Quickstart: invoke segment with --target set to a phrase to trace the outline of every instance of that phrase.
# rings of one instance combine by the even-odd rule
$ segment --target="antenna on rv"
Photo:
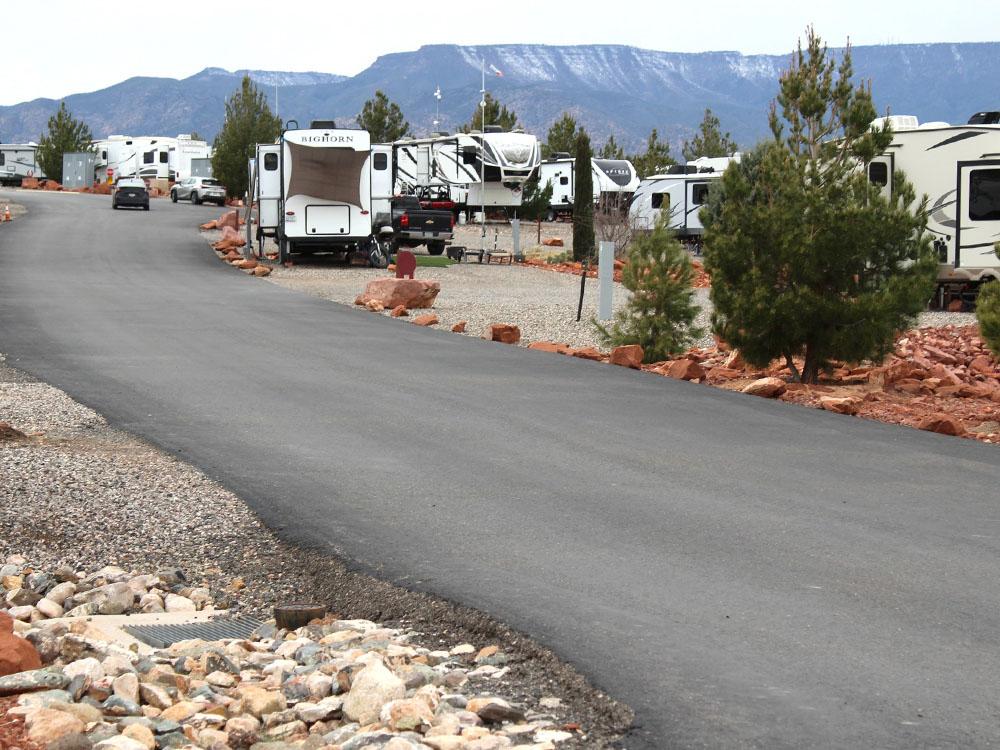
[[[434,93],[434,96],[436,100],[436,111],[435,118],[433,122],[434,130],[437,131],[440,123],[440,115],[439,110],[442,97],[440,86],[438,85]]]
[[[481,215],[480,219],[481,227],[481,249],[484,255],[486,250],[485,207],[485,153],[486,113],[487,102],[486,98],[485,77],[485,59],[481,59],[481,67],[482,81],[480,106],[482,111],[482,133],[480,137],[481,187]]]
[[[275,86],[275,116],[280,119],[279,109],[278,90],[278,84],[276,79]]]

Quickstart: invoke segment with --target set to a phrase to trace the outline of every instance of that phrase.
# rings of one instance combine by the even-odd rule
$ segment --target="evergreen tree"
[[[39,166],[47,177],[61,183],[63,178],[63,154],[81,152],[92,150],[91,142],[93,138],[90,129],[83,121],[75,119],[66,107],[65,102],[61,102],[58,111],[48,119],[48,132],[40,136],[36,157]]]
[[[524,184],[521,204],[517,210],[519,218],[527,220],[540,220],[546,216],[551,204],[553,189],[552,185],[549,181],[542,187],[537,173]]]
[[[366,100],[361,113],[356,119],[358,126],[370,133],[372,143],[391,143],[410,134],[410,125],[405,119],[400,108],[395,102],[391,102],[385,93],[377,89],[373,99]]]
[[[226,117],[222,129],[216,137],[213,146],[214,153],[212,159],[213,175],[225,185],[230,197],[241,197],[246,193],[248,180],[247,169],[248,160],[254,153],[256,144],[273,143],[281,131],[281,119],[272,114],[264,95],[246,74],[242,80],[240,89],[226,101]]]
[[[710,109],[706,109],[698,134],[690,141],[685,141],[682,150],[682,154],[685,160],[689,161],[702,157],[720,157],[729,156],[738,151],[738,146],[728,132],[722,133],[718,117],[714,115]]]
[[[977,301],[976,314],[980,329],[980,335],[995,356],[1000,358],[1000,282],[992,281],[981,285]],[[1000,243],[996,243],[994,251],[1000,258]]]
[[[689,255],[668,227],[667,218],[661,216],[651,232],[637,234],[629,247],[627,262],[622,273],[622,284],[633,293],[627,304],[617,311],[609,327],[594,322],[604,344],[610,346],[636,344],[643,346],[645,363],[661,361],[684,350],[691,341],[702,333],[692,326],[700,308],[693,302],[694,291],[692,285],[694,272]]]
[[[486,115],[485,120],[487,125],[497,125],[506,131],[511,130],[518,125],[517,114],[498,101],[488,92],[485,97],[486,104],[485,111]],[[471,121],[463,127],[464,133],[483,129],[483,107],[477,105],[473,113]]]
[[[573,221],[573,256],[575,260],[580,261],[591,258],[595,251],[594,207],[593,193],[592,156],[589,135],[580,128],[576,140]]]
[[[625,155],[624,150],[616,141],[612,133],[599,152],[599,157],[603,159],[625,159]]]
[[[676,162],[670,155],[669,143],[664,142],[659,140],[658,131],[654,127],[648,139],[645,152],[632,156],[630,160],[641,177],[647,177],[661,173]]]
[[[562,116],[549,128],[545,144],[543,144],[543,155],[548,156],[556,152],[573,153],[575,148],[578,131],[578,123],[568,112],[564,112]]]
[[[836,361],[854,362],[881,358],[891,350],[895,333],[911,324],[932,293],[937,263],[924,230],[926,200],[915,206],[915,193],[901,172],[893,176],[894,195],[887,199],[867,180],[865,165],[892,143],[891,131],[869,127],[876,114],[869,86],[853,86],[850,48],[846,49],[838,72],[821,40],[809,28],[807,50],[799,49],[790,69],[782,75],[770,119],[773,137],[725,172],[701,216],[705,226],[705,263],[712,277],[713,329],[724,341],[740,349],[745,360],[758,368],[782,358],[797,380],[813,382]],[[801,367],[792,359],[802,357]]]

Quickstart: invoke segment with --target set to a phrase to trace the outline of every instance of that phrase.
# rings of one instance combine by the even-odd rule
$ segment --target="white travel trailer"
[[[181,134],[176,137],[156,136],[139,136],[113,135],[92,144],[97,152],[96,175],[99,180],[115,180],[121,177],[137,176],[146,179],[177,180],[192,176],[192,160],[211,157],[211,148],[205,141],[193,139],[189,134]]]
[[[626,207],[640,184],[638,173],[629,160],[591,159],[592,168],[593,198],[595,204],[604,203],[608,205]],[[540,183],[553,185],[548,218],[551,222],[559,214],[572,215],[575,186],[575,159],[566,153],[556,153],[540,164]]]
[[[710,185],[721,176],[730,163],[741,159],[738,153],[730,157],[701,157],[686,164],[670,167],[666,173],[644,179],[636,191],[629,207],[629,216],[633,225],[640,230],[651,230],[664,212],[670,217],[668,226],[675,231],[680,240],[699,247],[704,228],[698,213],[707,201]]]
[[[25,144],[16,144],[10,143],[0,144],[0,185],[20,185],[23,178],[28,177],[40,178],[45,177],[36,160],[37,143],[30,142]]]
[[[536,137],[519,131],[504,131],[496,126],[487,126],[485,134],[477,131],[452,135],[440,133],[421,139],[405,139],[394,143],[395,187],[397,193],[439,198],[448,197],[459,211],[479,207],[515,207],[521,204],[523,184],[534,174],[540,162],[540,146]]]
[[[275,229],[281,262],[292,254],[328,251],[350,254],[360,253],[374,265],[384,265],[387,255],[387,242],[381,238],[377,214],[386,214],[392,195],[391,145],[372,146],[368,131],[336,128],[332,122],[316,121],[308,128],[292,127],[284,131],[279,140],[279,168],[281,180],[277,225]],[[268,148],[261,155],[265,173],[270,152]]]
[[[273,144],[258,144],[255,149],[255,156],[249,160],[249,186],[250,200],[257,208],[257,224],[256,239],[261,244],[265,237],[275,237],[279,222],[279,210],[281,199],[282,182],[280,166],[281,143]]]
[[[886,152],[868,165],[869,178],[891,196],[895,171],[902,171],[919,196],[928,196],[928,227],[939,255],[939,281],[941,300],[946,286],[966,286],[972,288],[985,281],[1000,280],[1000,262],[992,250],[1000,238],[1000,112],[982,112],[975,115],[964,125],[952,125],[941,122],[919,123],[914,116],[895,116],[888,119],[894,130],[893,142]],[[886,119],[881,117],[872,126],[880,126]]]

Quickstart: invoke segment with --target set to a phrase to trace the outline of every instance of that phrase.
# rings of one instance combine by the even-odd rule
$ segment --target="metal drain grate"
[[[206,621],[183,624],[163,625],[145,625],[125,626],[121,628],[128,634],[154,648],[164,648],[181,641],[196,639],[207,641],[247,638],[264,623],[251,617],[239,616],[237,617],[218,617]]]

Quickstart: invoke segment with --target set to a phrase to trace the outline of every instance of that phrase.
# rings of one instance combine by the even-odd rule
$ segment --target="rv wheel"
[[[287,239],[282,237],[278,241],[279,257],[278,259],[281,264],[285,263],[289,258],[289,247]]]

